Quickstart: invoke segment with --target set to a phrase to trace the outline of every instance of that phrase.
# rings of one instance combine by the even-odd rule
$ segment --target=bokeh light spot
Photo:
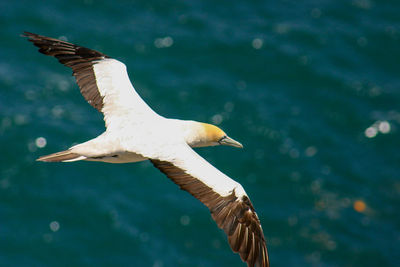
[[[353,204],[353,206],[354,210],[361,213],[365,211],[366,209],[366,205],[364,201],[360,200],[356,200]]]
[[[314,146],[310,146],[306,148],[305,153],[307,157],[313,157],[317,152],[317,148]]]
[[[385,134],[390,132],[391,127],[389,123],[390,122],[385,121],[381,121],[383,122],[380,122],[378,128],[381,133]]]
[[[43,137],[38,137],[37,139],[36,137],[35,144],[38,148],[44,148],[46,146],[47,142],[47,140]]]
[[[369,127],[366,129],[364,133],[366,137],[370,138],[374,138],[377,134],[378,132],[376,128],[372,126],[370,127]]]
[[[216,115],[212,116],[211,121],[212,119],[213,124],[218,125],[223,121],[223,119],[222,115],[218,114],[214,114]]]
[[[256,39],[253,39],[252,43],[252,47],[255,49],[261,49],[263,45],[263,40],[259,38],[254,38]]]
[[[51,231],[56,232],[60,229],[60,225],[59,222],[56,221],[52,221],[49,225]]]
[[[172,46],[174,42],[172,37],[168,36],[161,38],[156,38],[154,42],[155,47],[158,48],[165,48],[170,47]]]

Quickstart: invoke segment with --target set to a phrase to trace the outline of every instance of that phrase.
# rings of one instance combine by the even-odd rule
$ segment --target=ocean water
[[[59,151],[97,136],[104,130],[102,116],[84,101],[69,70],[52,58],[42,55],[20,35],[24,30],[59,38],[96,49],[125,63],[136,90],[155,111],[166,117],[195,120],[217,124],[231,136],[244,144],[244,149],[221,147],[197,149],[200,154],[222,171],[242,184],[251,198],[263,225],[272,266],[400,266],[400,135],[400,2],[368,0],[333,1],[82,1],[10,1],[0,0],[0,140],[1,148],[0,173],[0,266],[40,267],[71,266],[245,266],[238,255],[232,253],[221,230],[213,222],[206,207],[178,187],[147,162],[117,165],[91,162],[61,163],[42,163],[34,161],[39,156]]]

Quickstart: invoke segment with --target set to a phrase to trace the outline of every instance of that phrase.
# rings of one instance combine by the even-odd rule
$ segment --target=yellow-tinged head
[[[192,147],[203,147],[210,146],[225,145],[243,148],[242,144],[227,136],[225,132],[218,127],[214,125],[190,120],[172,120],[180,126],[182,130],[183,136],[187,144]]]
[[[242,144],[227,136],[227,134],[222,130],[218,127],[214,125],[206,123],[200,123],[203,129],[202,134],[201,132],[200,139],[201,141],[198,146],[208,146],[225,145],[232,146],[240,148],[243,148]]]

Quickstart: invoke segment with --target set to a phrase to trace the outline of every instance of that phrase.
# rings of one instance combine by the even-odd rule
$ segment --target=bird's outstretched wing
[[[150,159],[154,166],[166,175],[175,183],[199,200],[209,208],[212,217],[216,222],[219,228],[223,229],[228,237],[228,241],[233,251],[239,253],[242,260],[246,262],[249,267],[268,267],[269,263],[265,239],[259,219],[250,200],[241,185],[224,174],[214,167],[200,156],[187,145],[183,145],[179,147],[175,147],[174,152],[169,152],[166,157],[161,156]]]
[[[107,128],[111,127],[124,121],[127,113],[131,119],[143,121],[147,116],[158,116],[141,98],[134,89],[130,81],[126,70],[126,66],[121,62],[111,58],[100,52],[60,40],[28,32],[24,32],[23,36],[28,38],[35,46],[39,47],[39,52],[47,55],[56,57],[60,63],[72,69],[81,93],[89,104],[104,114],[105,123]]]

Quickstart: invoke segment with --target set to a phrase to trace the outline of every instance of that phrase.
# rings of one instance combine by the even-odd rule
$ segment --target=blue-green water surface
[[[213,222],[206,207],[187,193],[182,191],[148,162],[132,164],[111,164],[87,162],[42,164],[34,160],[39,156],[59,151],[97,136],[104,130],[102,116],[85,102],[69,70],[53,59],[42,55],[20,35],[25,30],[66,40],[101,51],[124,62],[137,91],[156,112],[167,117],[195,120],[217,124],[231,136],[244,144],[243,150],[227,147],[204,148],[196,150],[218,168],[241,183],[249,195],[260,217],[268,244],[271,266],[400,266],[400,77],[400,1],[368,0],[332,1],[83,1],[2,1],[0,7],[0,267],[139,266],[163,267],[170,266],[245,266],[229,247],[224,234]]]

